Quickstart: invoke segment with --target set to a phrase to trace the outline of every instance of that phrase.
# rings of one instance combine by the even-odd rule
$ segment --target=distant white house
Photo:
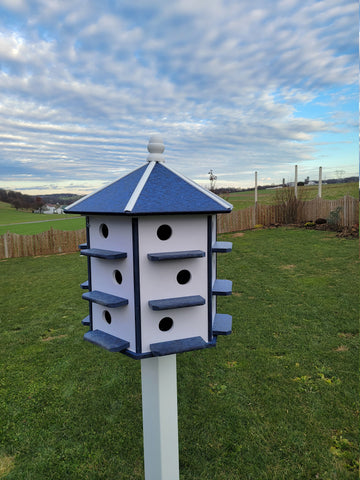
[[[64,212],[63,208],[57,205],[51,204],[46,204],[40,209],[35,211],[34,213],[54,214],[63,214]]]

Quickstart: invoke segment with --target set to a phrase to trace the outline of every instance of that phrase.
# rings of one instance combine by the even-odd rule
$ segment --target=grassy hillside
[[[0,235],[9,232],[21,234],[29,234],[29,235],[43,232],[52,228],[60,230],[77,230],[85,227],[85,218],[72,215],[55,215],[35,214],[31,212],[23,211],[18,211],[8,203],[0,202]]]
[[[358,242],[338,239],[333,233],[283,228],[224,235],[222,239],[234,242],[233,252],[219,257],[218,276],[233,280],[233,296],[220,298],[218,311],[233,315],[233,334],[219,338],[217,348],[177,355],[180,466],[181,480],[237,480],[241,479],[274,480],[332,479],[353,480],[358,479],[358,301],[359,267]],[[112,354],[81,340],[85,330],[80,321],[87,315],[88,305],[81,297],[80,283],[86,279],[86,259],[75,254],[71,255],[4,260],[0,262],[0,277],[4,279],[0,294],[0,475],[9,480],[42,479],[63,480],[108,479],[143,480],[143,465],[140,363],[120,354]]]
[[[328,185],[326,184],[322,186],[322,198],[327,199],[336,199],[341,198],[347,195],[353,196],[355,198],[359,198],[359,183],[351,183],[338,184],[332,184]],[[254,191],[247,191],[243,192],[236,192],[223,197],[234,205],[234,210],[237,210],[245,208],[254,204]],[[265,205],[274,204],[276,197],[276,190],[269,189],[267,190],[258,190],[258,202]],[[315,199],[318,194],[318,186],[306,186],[304,187],[298,187],[298,193],[300,199],[307,200]]]

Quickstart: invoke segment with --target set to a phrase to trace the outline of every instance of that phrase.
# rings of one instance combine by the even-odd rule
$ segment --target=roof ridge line
[[[149,163],[146,169],[137,185],[124,209],[124,212],[132,212],[133,209],[146,183],[151,173],[157,162],[149,162]]]
[[[206,195],[210,198],[226,208],[230,208],[232,211],[233,205],[228,202],[217,195],[209,191],[195,182],[189,178],[176,171],[167,165],[161,165],[165,168],[166,168],[176,175],[195,188],[199,191]]]
[[[66,207],[64,211],[68,210],[73,207],[86,200],[90,197],[98,193],[114,184],[120,180],[142,168],[143,168],[143,165],[142,165],[130,172],[121,177],[119,177],[113,181],[107,184],[88,194],[83,197],[82,197]]]

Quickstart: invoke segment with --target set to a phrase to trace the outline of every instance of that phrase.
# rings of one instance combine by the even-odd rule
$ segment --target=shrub
[[[302,202],[300,198],[302,190],[298,189],[298,197],[295,196],[295,189],[292,187],[283,187],[283,188],[276,190],[275,199],[275,204],[279,206],[278,212],[278,216],[277,221],[283,224],[296,223],[298,215],[298,210]]]
[[[335,210],[331,211],[327,220],[328,224],[334,228],[334,229],[338,229],[339,228],[341,224],[340,213],[342,209],[341,205],[340,207],[339,205]]]

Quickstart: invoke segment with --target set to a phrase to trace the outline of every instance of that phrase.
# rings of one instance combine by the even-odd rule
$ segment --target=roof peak
[[[149,141],[147,148],[149,152],[147,159],[148,162],[157,162],[164,163],[165,159],[163,155],[165,148],[162,136],[160,134],[156,133],[151,135]]]

